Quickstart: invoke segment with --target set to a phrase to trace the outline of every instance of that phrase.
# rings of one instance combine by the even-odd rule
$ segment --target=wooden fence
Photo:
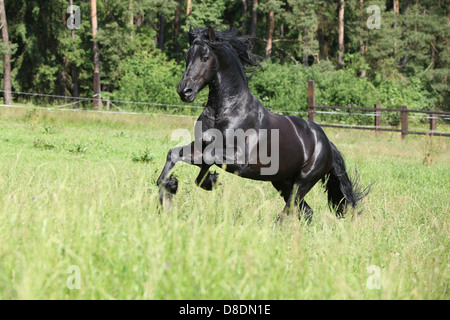
[[[447,116],[450,120],[450,112],[427,110],[409,110],[406,106],[402,106],[401,109],[382,109],[379,103],[375,104],[373,108],[361,107],[324,106],[315,104],[315,82],[311,79],[308,83],[308,119],[314,122],[316,109],[337,109],[346,110],[369,111],[374,111],[374,126],[357,126],[333,124],[319,124],[323,127],[331,127],[366,130],[373,130],[378,134],[382,131],[400,132],[403,140],[408,134],[432,135],[437,136],[445,136],[450,137],[450,133],[436,131],[437,122],[438,116]],[[429,126],[429,131],[412,131],[408,130],[408,123],[409,113],[419,113],[428,114]],[[390,128],[382,127],[382,113],[386,112],[400,112],[400,129],[396,128]]]

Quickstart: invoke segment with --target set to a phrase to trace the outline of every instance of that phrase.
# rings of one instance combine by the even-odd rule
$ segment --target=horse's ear
[[[216,41],[216,36],[214,28],[211,26],[209,26],[208,29],[208,36],[209,40],[213,42]]]
[[[191,43],[195,40],[194,29],[192,26],[191,24],[188,32],[189,42],[189,44],[193,44]]]

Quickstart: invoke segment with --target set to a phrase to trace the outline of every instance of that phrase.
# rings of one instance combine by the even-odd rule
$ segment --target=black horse
[[[176,162],[181,161],[201,167],[195,183],[206,190],[211,190],[217,182],[217,174],[209,171],[211,165],[219,165],[227,171],[243,177],[258,180],[270,181],[283,197],[286,205],[279,219],[291,212],[292,205],[301,210],[308,221],[312,215],[312,210],[303,198],[320,179],[327,189],[330,208],[335,209],[338,216],[343,216],[348,205],[354,207],[367,193],[349,179],[344,161],[339,151],[316,123],[293,116],[286,116],[270,113],[249,90],[246,72],[259,67],[260,57],[251,53],[252,44],[249,37],[237,36],[236,30],[216,31],[211,27],[195,29],[189,32],[190,47],[186,55],[186,71],[179,84],[177,91],[183,102],[193,102],[196,96],[205,86],[209,86],[209,95],[207,104],[197,121],[194,141],[187,146],[173,148],[168,153],[166,163],[157,182],[160,192],[161,205],[176,193],[179,182],[171,174]]]

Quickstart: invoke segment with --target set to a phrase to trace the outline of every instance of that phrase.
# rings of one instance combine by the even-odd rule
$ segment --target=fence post
[[[402,107],[401,105],[401,135],[402,139],[405,139],[407,134],[408,134],[408,110],[407,106],[403,105]]]
[[[432,135],[436,130],[436,122],[437,118],[435,113],[431,113],[430,116],[430,135]]]
[[[381,126],[381,105],[382,104],[378,103],[374,105],[375,111],[375,116],[374,120],[375,130],[377,135],[380,135],[381,131],[380,132]]]
[[[314,80],[309,80],[308,83],[308,120],[313,121],[314,121],[315,111],[314,113],[315,99],[315,91],[314,93],[315,88],[315,84]]]

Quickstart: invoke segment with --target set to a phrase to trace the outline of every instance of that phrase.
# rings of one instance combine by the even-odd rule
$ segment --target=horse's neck
[[[222,112],[224,108],[238,108],[242,109],[247,107],[246,102],[251,95],[245,75],[238,61],[234,61],[235,59],[229,58],[225,61],[221,61],[222,64],[226,64],[226,68],[219,64],[219,69],[214,79],[209,86],[209,91],[208,104],[218,113]]]
[[[244,86],[230,82],[226,81],[228,83],[223,86],[222,81],[214,81],[210,86],[208,101],[211,106],[212,107],[217,110],[228,107],[234,107],[243,103],[250,94],[247,84]]]

